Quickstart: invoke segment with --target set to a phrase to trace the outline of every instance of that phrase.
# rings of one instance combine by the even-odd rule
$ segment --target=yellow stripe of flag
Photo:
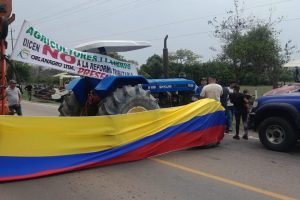
[[[204,99],[184,106],[178,107],[155,110],[147,112],[135,113],[123,115],[106,116],[86,117],[24,117],[0,116],[0,156],[49,156],[96,152],[112,148],[126,144],[154,134],[171,126],[188,121],[194,117],[203,115],[224,109],[219,102],[208,99]]]

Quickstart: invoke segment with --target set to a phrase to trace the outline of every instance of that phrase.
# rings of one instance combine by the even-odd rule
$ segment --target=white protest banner
[[[78,51],[74,49],[67,48],[57,43],[41,33],[27,21],[24,21],[16,44],[12,53],[11,59],[18,61],[36,65],[52,68],[83,76],[91,77],[101,79],[105,78],[107,76],[124,76],[137,75],[136,67],[134,64],[121,61],[112,58],[108,56]]]

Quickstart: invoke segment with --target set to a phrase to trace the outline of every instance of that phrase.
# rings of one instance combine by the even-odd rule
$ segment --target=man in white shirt
[[[9,87],[6,89],[6,93],[8,102],[9,109],[11,114],[17,113],[17,115],[22,116],[21,101],[21,93],[19,89],[19,88],[16,87],[16,83],[17,84],[15,80],[11,80],[9,83]]]
[[[212,77],[209,77],[208,80],[209,85],[204,86],[201,92],[200,96],[207,98],[216,99],[214,100],[220,101],[220,98],[223,93],[223,89],[222,86],[216,83],[216,79]]]

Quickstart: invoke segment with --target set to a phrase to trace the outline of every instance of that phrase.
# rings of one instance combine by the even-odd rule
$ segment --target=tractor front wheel
[[[63,100],[58,109],[60,116],[80,116],[81,111],[81,107],[74,93],[72,92],[63,97]]]

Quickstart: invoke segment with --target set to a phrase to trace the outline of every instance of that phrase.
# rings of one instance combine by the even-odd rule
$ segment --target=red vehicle
[[[289,93],[298,92],[300,93],[300,84],[294,83],[296,84],[285,85],[279,88],[274,89],[265,93],[263,96],[271,96],[276,95]]]

